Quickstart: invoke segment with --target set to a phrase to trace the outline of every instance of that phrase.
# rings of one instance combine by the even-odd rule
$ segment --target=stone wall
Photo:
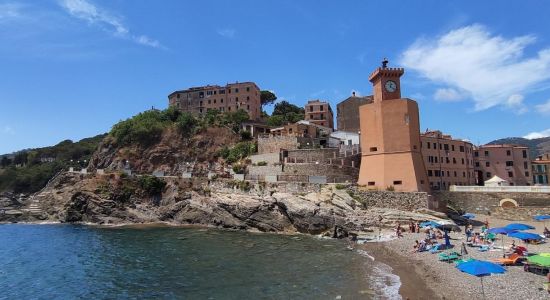
[[[278,175],[282,174],[282,166],[253,166],[251,165],[247,167],[248,174],[251,175],[259,175],[263,176],[268,175]]]
[[[253,164],[257,164],[259,162],[266,162],[269,164],[275,164],[280,162],[280,156],[279,152],[275,152],[277,153],[268,153],[253,155],[250,156],[251,161]]]
[[[333,175],[340,175],[349,176],[357,178],[358,177],[359,169],[345,166],[341,166],[318,164],[285,164],[283,170],[285,174],[292,175],[326,175],[324,176]]]
[[[291,136],[271,136],[267,137],[258,137],[258,154],[275,153],[279,153],[281,149],[297,149],[299,145],[297,137]]]
[[[208,182],[203,182],[201,186],[205,189],[212,191],[214,190],[218,192],[237,194],[260,195],[268,195],[274,192],[278,192],[298,194],[305,194],[313,192],[320,192],[321,190],[322,184],[317,184],[297,182],[282,182],[276,183],[254,182],[249,182],[248,189],[244,189],[236,186],[234,180],[220,179],[219,179]]]
[[[287,151],[288,155],[288,162],[293,162],[295,161],[299,163],[314,162],[324,163],[330,159],[336,159],[339,155],[339,149],[335,148],[329,148],[325,149],[301,149],[289,150]]]
[[[497,207],[492,210],[492,215],[498,218],[509,220],[518,221],[533,221],[533,216],[544,214],[550,214],[550,206],[543,207],[525,206],[527,207],[507,208]]]
[[[366,203],[367,207],[388,208],[411,211],[418,209],[428,208],[428,202],[429,196],[427,193],[417,192],[404,192],[382,191],[367,191],[361,190],[353,186],[350,191],[354,196],[362,202]]]
[[[506,199],[512,199],[516,201],[519,207],[550,207],[550,194],[536,193],[492,193],[470,192],[455,192],[441,191],[439,192],[434,192],[433,196],[443,201],[445,201],[452,207],[469,212],[487,213],[495,210],[499,205],[501,200]]]

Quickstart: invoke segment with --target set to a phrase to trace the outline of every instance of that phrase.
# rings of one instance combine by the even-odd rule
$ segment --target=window
[[[319,106],[320,111],[324,111],[324,106],[322,105]]]
[[[432,170],[428,170],[428,176],[431,177],[433,176],[433,171]]]
[[[225,90],[219,90],[219,94],[225,94]]]
[[[235,99],[235,102],[238,102],[239,100],[239,98],[237,96]]]
[[[506,161],[506,166],[508,166],[509,167],[514,165],[513,162],[514,161]]]
[[[459,149],[460,152],[464,152],[465,150],[464,146],[460,146]]]
[[[512,178],[513,176],[513,172],[509,171],[511,172],[508,172],[508,177]]]
[[[488,167],[490,166],[490,162],[487,161],[485,164],[487,168]]]
[[[217,91],[216,92],[214,89],[213,94],[216,95]]]
[[[209,104],[211,104],[211,100],[209,98],[208,103]]]
[[[246,91],[249,92],[250,91],[250,87],[246,87]]]
[[[310,112],[313,112],[313,106],[310,106]]]
[[[489,151],[484,151],[484,154],[487,158],[489,155]]]
[[[179,99],[180,98],[180,94],[177,94],[177,98]]]
[[[463,177],[466,177],[466,172],[463,172]]]
[[[456,158],[453,157],[453,164],[454,164],[458,163],[456,162]]]
[[[450,177],[450,171],[447,171],[447,177]]]
[[[475,167],[480,167],[480,166],[479,162],[475,162]]]
[[[200,101],[200,105],[202,108],[203,105],[203,101]]]
[[[223,99],[220,99],[220,103],[223,103]]]
[[[249,101],[250,99],[249,95],[248,97],[247,95],[246,100]]]
[[[528,162],[525,161],[524,164],[524,169],[528,169]]]
[[[324,114],[320,114],[320,119],[324,119]]]
[[[248,104],[247,106],[247,110],[250,110],[250,108]]]
[[[396,185],[401,185],[402,183],[402,181],[400,180],[396,181],[393,181],[393,184]]]
[[[377,147],[370,147],[369,151],[370,149],[370,152],[376,152],[377,151]]]
[[[211,91],[207,91],[206,95],[207,93],[207,95],[211,95],[214,93]]]
[[[491,174],[492,176],[491,172],[487,172],[486,174],[486,178],[491,178]]]
[[[475,151],[474,154],[475,157],[479,157],[479,152],[477,151]]]
[[[221,109],[221,112],[224,112],[224,107],[219,108]]]
[[[430,142],[425,143],[427,144],[427,148],[430,149],[431,147],[431,146]]]
[[[369,182],[368,181],[368,186],[374,186],[375,184],[375,182],[371,182],[373,181]]]
[[[437,149],[437,147],[436,143],[433,143],[433,149]]]
[[[525,150],[522,151],[523,157],[523,158],[527,158],[527,151]]]
[[[449,145],[448,144],[444,144],[444,150],[448,151],[449,149]]]
[[[438,163],[438,157],[435,157],[435,163]]]
[[[239,89],[237,88],[235,88],[235,93],[238,93],[239,91]]]
[[[530,175],[528,171],[526,171],[525,174],[526,177],[529,177]]]
[[[228,107],[228,111],[231,111],[231,107]]]
[[[464,158],[463,157],[461,160],[461,162],[464,166],[465,162]]]
[[[454,171],[454,177],[457,177],[457,173],[458,172]]]
[[[199,112],[202,113],[203,111],[202,107],[201,109],[200,107]]]
[[[325,126],[325,123],[323,122],[321,122],[321,126]]]
[[[449,164],[450,162],[450,161],[449,157],[446,157],[446,163]]]
[[[440,171],[439,170],[435,170],[434,173],[435,173],[435,177],[440,177]]]
[[[451,145],[451,150],[454,151],[455,151],[455,146],[453,145]]]
[[[511,156],[511,151],[509,150],[507,150],[506,153],[507,156]]]

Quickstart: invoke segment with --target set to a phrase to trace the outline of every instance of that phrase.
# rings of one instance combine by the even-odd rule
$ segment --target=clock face
[[[386,91],[391,92],[395,92],[397,88],[397,84],[393,81],[392,80],[388,80],[387,82],[386,80],[385,87]]]

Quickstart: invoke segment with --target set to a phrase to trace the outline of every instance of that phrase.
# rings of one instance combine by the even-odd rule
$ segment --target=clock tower
[[[360,140],[362,155],[358,184],[364,185],[368,188],[383,190],[391,186],[397,191],[429,191],[427,175],[421,153],[419,114],[417,102],[407,98],[401,98],[400,78],[404,73],[404,68],[387,68],[388,61],[384,59],[382,66],[378,68],[369,76],[369,81],[373,84],[374,102],[359,107],[360,123]]]

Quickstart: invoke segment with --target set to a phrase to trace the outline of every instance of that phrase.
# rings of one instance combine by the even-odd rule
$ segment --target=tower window
[[[377,147],[372,147],[368,150],[370,150],[370,152],[376,152],[377,151]]]
[[[401,185],[402,183],[402,181],[400,180],[396,181],[393,181],[393,184],[396,185]]]

